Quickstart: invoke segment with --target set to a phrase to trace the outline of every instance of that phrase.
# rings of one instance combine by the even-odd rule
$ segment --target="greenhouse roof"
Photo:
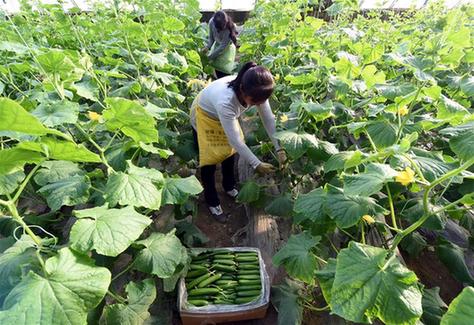
[[[420,8],[436,0],[359,0],[359,4],[362,9],[384,8],[389,9]],[[255,0],[200,0],[200,11],[213,11],[221,5],[224,10],[246,11],[250,11],[254,8]],[[98,1],[102,3],[107,2],[113,3],[113,0],[63,0],[63,5],[66,10],[73,8],[77,6],[82,10],[91,10],[91,3]],[[0,0],[0,11],[4,11],[7,13],[14,13],[20,11],[20,4],[19,0]],[[452,7],[468,3],[474,3],[474,0],[444,0],[447,7]],[[39,2],[46,4],[57,4],[58,0],[36,0]]]

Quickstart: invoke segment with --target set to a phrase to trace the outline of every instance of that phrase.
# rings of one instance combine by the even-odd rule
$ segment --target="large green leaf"
[[[325,172],[340,170],[344,170],[353,167],[358,166],[361,162],[364,155],[361,151],[343,151],[345,152],[340,152],[333,155],[328,159],[324,165]]]
[[[136,142],[152,143],[158,141],[158,134],[153,117],[147,112],[143,106],[133,101],[122,98],[109,98],[105,100],[109,108],[103,111],[103,116],[106,121],[106,125],[109,130],[114,131],[119,130],[131,138]]]
[[[20,105],[14,101],[10,99],[6,98],[0,98],[0,112],[2,117],[0,120],[0,131],[12,131],[19,132],[27,134],[36,135],[44,135],[49,132],[47,128],[35,117],[29,113]]]
[[[401,264],[394,254],[387,260],[388,252],[384,249],[361,244],[352,241],[348,247],[340,251],[337,258],[336,273],[331,293],[330,305],[332,312],[353,322],[369,322],[374,318],[378,318],[386,324],[415,324],[422,314],[422,296],[416,275]]]
[[[89,257],[77,254],[66,248],[62,248],[58,255],[50,258],[45,262],[45,276],[30,271],[14,289],[6,297],[0,316],[0,323],[7,324],[27,325],[36,324],[71,324],[84,325],[86,321],[88,311],[98,305],[105,295],[111,280],[111,273],[105,268],[95,266]]]
[[[423,236],[419,233],[418,232],[414,232],[412,233],[411,233],[405,237],[403,239],[400,243],[400,245],[411,257],[416,258],[427,245],[427,243]]]
[[[352,59],[352,60],[347,57],[343,56],[334,65],[338,76],[342,78],[340,79],[347,80],[352,80],[356,78],[360,75],[361,71],[361,69],[357,64],[357,58]]]
[[[423,291],[422,305],[423,307],[423,314],[421,319],[425,325],[439,325],[442,317],[448,307],[442,299],[439,294],[440,287],[435,287],[427,290],[426,287]]]
[[[431,182],[445,174],[458,166],[455,164],[449,164],[442,160],[442,156],[439,156],[429,153],[418,150],[414,150],[415,154],[411,157],[414,162],[418,165],[423,175],[427,180]]]
[[[187,251],[180,241],[175,235],[173,230],[167,234],[157,233],[152,233],[148,238],[136,242],[136,244],[144,247],[138,254],[133,267],[142,272],[156,275],[161,278],[167,278],[172,276],[175,272],[178,265],[186,263],[187,259]]]
[[[444,264],[456,280],[464,284],[474,286],[474,278],[471,274],[466,264],[463,250],[457,245],[441,237],[437,240],[440,241],[436,247],[436,252],[440,261]]]
[[[89,209],[77,210],[73,213],[78,219],[72,227],[70,235],[71,248],[83,253],[87,253],[94,249],[97,253],[108,256],[116,256],[126,250],[142,233],[145,228],[151,223],[151,219],[143,215],[136,212],[132,206],[120,209],[108,209],[106,205]]]
[[[199,246],[209,241],[209,238],[194,224],[190,222],[186,221],[182,221],[175,224],[176,230],[176,235],[181,239],[182,243],[189,247]]]
[[[320,236],[315,237],[305,231],[304,233],[290,236],[286,245],[273,256],[273,264],[277,266],[284,265],[285,269],[290,276],[310,284],[313,284],[315,279],[314,274],[317,267],[317,263],[315,255],[310,251],[320,242]]]
[[[77,144],[70,142],[47,137],[40,140],[40,142],[23,142],[18,145],[19,148],[43,153],[45,155],[51,159],[72,161],[77,162],[85,162],[98,163],[102,162],[101,158],[96,154],[92,152],[82,144]]]
[[[79,204],[86,203],[89,197],[90,181],[88,177],[79,175],[61,179],[56,182],[47,184],[39,189],[38,191],[45,196],[48,204],[52,211],[57,211],[63,206],[73,206]]]
[[[275,216],[281,216],[286,217],[291,216],[293,209],[293,201],[290,194],[287,193],[273,199],[270,203],[270,204],[265,207],[265,212]]]
[[[163,204],[183,204],[188,199],[190,195],[196,195],[200,193],[203,189],[200,183],[195,176],[190,176],[186,178],[179,178],[169,177],[165,178],[162,195]]]
[[[251,180],[245,182],[240,190],[238,195],[237,197],[237,201],[241,203],[250,203],[254,202],[258,200],[260,196],[260,187],[255,181]]]
[[[72,80],[70,81],[81,80],[82,74],[77,70],[75,65],[71,59],[66,53],[65,51],[58,49],[51,49],[46,49],[46,52],[37,56],[37,61],[41,66],[41,70],[46,72],[48,74],[53,74],[52,79],[57,75],[63,80]]]
[[[83,203],[86,203],[89,197],[90,181],[89,177],[74,163],[65,161],[50,161],[42,163],[42,167],[35,176],[35,182],[42,186],[38,191],[45,196],[49,207],[54,211],[59,210],[63,205],[72,206]]]
[[[305,85],[307,84],[316,82],[318,79],[317,75],[314,73],[309,73],[307,74],[291,75],[287,75],[285,78],[286,82],[287,81],[292,85]]]
[[[376,163],[372,163],[368,165],[363,173],[352,175],[344,175],[344,193],[347,195],[354,195],[369,196],[378,192],[381,190],[384,184],[392,180],[398,173],[388,165],[380,164]]]
[[[453,100],[441,94],[441,100],[438,102],[440,103],[437,109],[437,118],[444,121],[448,122],[451,124],[456,125],[460,123],[464,120],[465,116],[469,114],[469,111],[465,107]]]
[[[78,95],[84,98],[94,101],[98,101],[99,92],[98,88],[92,81],[86,80],[87,81],[82,81],[73,85],[73,87],[76,91]]]
[[[142,325],[150,316],[148,310],[150,306],[154,301],[156,297],[156,291],[155,284],[153,279],[146,279],[139,283],[131,282],[126,286],[126,290],[128,297],[126,303],[116,303],[111,305],[107,305],[100,320],[100,324],[109,325]]]
[[[398,84],[377,85],[376,88],[380,93],[383,97],[393,100],[397,97],[405,96],[415,91],[417,91],[416,90],[415,86],[409,83],[400,83]]]
[[[470,122],[462,125],[450,128],[445,128],[440,132],[449,136],[449,144],[451,149],[463,160],[467,160],[474,157],[474,122]]]
[[[22,171],[25,164],[30,163],[38,164],[44,160],[43,156],[39,153],[26,150],[19,148],[12,148],[10,149],[0,150],[0,175],[4,175],[19,171]]]
[[[314,118],[316,122],[319,122],[331,117],[334,116],[334,111],[335,109],[333,104],[332,101],[327,101],[321,104],[311,102],[303,104],[303,108]]]
[[[0,277],[3,281],[0,281],[0,307],[2,304],[3,300],[13,287],[18,284],[21,280],[23,273],[31,269],[35,269],[39,266],[39,262],[35,254],[36,250],[34,241],[27,235],[23,235],[14,245],[5,250],[0,256]]]
[[[361,73],[361,75],[368,88],[370,88],[377,84],[383,84],[385,81],[385,73],[382,71],[377,71],[377,67],[373,65],[369,65],[364,67]]]
[[[5,175],[0,175],[0,195],[5,195],[10,194],[14,192],[25,177],[25,175],[22,171],[18,171],[13,173]]]
[[[162,195],[161,184],[163,177],[159,171],[145,168],[141,168],[129,165],[128,173],[120,172],[110,175],[107,181],[106,190],[106,200],[113,207],[118,204],[123,205],[131,205],[137,207],[144,207],[152,209],[159,209],[162,201]]]
[[[314,222],[317,222],[323,218],[325,214],[325,209],[324,211],[326,196],[325,190],[321,188],[317,188],[306,194],[303,194],[298,197],[295,202],[294,209],[295,213],[299,215],[298,219],[300,222],[306,220],[310,220]]]
[[[432,74],[430,73],[433,69],[434,63],[430,58],[422,57],[424,58],[413,56],[409,56],[402,59],[406,66],[407,65],[413,69],[415,78],[420,81],[425,82],[429,81],[430,82],[435,83],[435,80]]]
[[[441,325],[456,325],[471,324],[474,317],[474,287],[466,287],[451,303],[446,314],[442,318]]]
[[[310,148],[319,148],[319,142],[317,138],[313,135],[305,133],[297,133],[293,131],[283,131],[278,133],[274,136],[280,140],[281,145],[283,146],[291,159],[295,160],[300,158]]]
[[[271,301],[278,313],[278,325],[298,325],[302,324],[303,318],[303,307],[301,301],[301,293],[303,289],[303,286],[297,282],[287,279],[283,284],[272,287],[271,292],[272,297]]]
[[[155,147],[151,144],[146,144],[142,142],[140,142],[139,147],[145,151],[151,153],[159,155],[161,158],[166,159],[170,157],[170,156],[174,154],[172,151],[165,149]]]
[[[43,186],[49,183],[53,183],[65,178],[78,175],[85,175],[85,172],[80,168],[78,164],[68,161],[46,161],[41,164],[41,168],[37,172],[34,177],[35,182],[39,185]]]
[[[396,142],[397,136],[397,131],[396,127],[392,124],[386,121],[378,121],[372,124],[367,127],[367,131],[374,143],[377,148],[384,148],[388,147],[392,145]]]
[[[20,43],[9,41],[4,41],[0,42],[0,51],[8,51],[13,52],[17,54],[24,54],[28,52],[29,51],[28,47]]]
[[[331,187],[330,191],[327,194],[326,209],[330,217],[335,220],[337,225],[342,228],[347,228],[357,224],[362,217],[367,214],[372,215],[378,213],[384,212],[384,210],[381,206],[377,205],[375,199],[370,197],[345,195],[344,192],[337,188]]]
[[[326,302],[330,303],[331,299],[331,292],[336,272],[336,259],[332,258],[328,258],[326,266],[325,264],[319,271],[318,269],[315,273],[317,278],[319,282],[319,285],[321,289]]]
[[[474,97],[474,77],[468,77],[466,76],[460,80],[460,87],[463,92],[467,95],[471,97]]]
[[[39,105],[32,113],[32,115],[36,116],[43,124],[49,127],[52,127],[64,124],[73,124],[77,122],[79,111],[79,104],[65,100],[62,101],[43,103]]]

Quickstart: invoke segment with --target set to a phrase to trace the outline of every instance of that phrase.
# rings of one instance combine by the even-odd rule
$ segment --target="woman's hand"
[[[286,151],[285,153],[284,149],[279,149],[277,152],[277,156],[280,168],[284,168],[282,167],[286,164],[287,160]]]
[[[271,164],[262,162],[256,167],[256,171],[261,174],[268,174],[276,171],[276,167]]]

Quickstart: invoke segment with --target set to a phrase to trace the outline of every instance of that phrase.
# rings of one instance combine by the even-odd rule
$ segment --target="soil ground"
[[[224,213],[229,215],[226,224],[218,223],[210,214],[206,204],[202,195],[199,199],[199,207],[197,216],[194,219],[194,223],[210,240],[202,246],[207,247],[230,247],[245,246],[245,228],[248,222],[245,212],[244,206],[235,202],[235,200],[226,195],[220,184],[221,176],[219,168],[216,174],[216,186]],[[277,324],[277,319],[278,315],[274,308],[270,305],[265,318],[261,320],[253,320],[234,322],[222,323],[222,325],[273,325]],[[179,315],[175,314],[173,321],[173,325],[182,325],[179,319]]]

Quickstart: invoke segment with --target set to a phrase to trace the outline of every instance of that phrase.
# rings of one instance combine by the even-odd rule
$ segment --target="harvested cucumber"
[[[209,295],[216,294],[220,292],[221,292],[221,290],[217,288],[195,288],[197,289],[193,289],[188,292],[188,296],[194,296]]]
[[[251,302],[259,298],[260,296],[259,294],[258,296],[246,297],[239,297],[234,300],[234,303],[237,304],[243,304]]]
[[[203,306],[205,306],[209,304],[209,302],[205,300],[188,300],[188,303],[198,307]]]

